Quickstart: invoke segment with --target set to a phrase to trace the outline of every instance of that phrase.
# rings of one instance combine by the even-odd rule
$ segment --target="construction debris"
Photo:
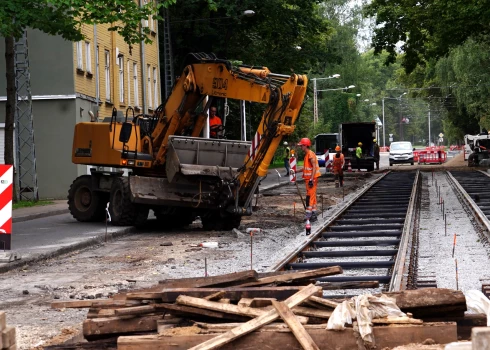
[[[124,350],[145,349],[238,349],[242,348],[299,349],[353,349],[358,347],[359,328],[356,322],[342,331],[326,330],[327,323],[335,308],[343,301],[322,299],[322,287],[312,283],[303,285],[313,279],[342,273],[342,268],[336,266],[298,272],[283,272],[259,274],[253,270],[219,276],[166,280],[151,288],[113,295],[113,299],[74,301],[56,301],[52,303],[52,308],[88,308],[89,312],[83,324],[83,334],[90,345],[79,344],[69,349],[86,349],[105,338],[117,339],[117,349]],[[428,338],[442,344],[457,340],[456,322],[425,323],[422,319],[414,319],[411,314],[401,316],[376,318],[372,320],[372,335],[377,348],[391,347],[422,341]],[[451,305],[456,311],[461,309],[459,291],[439,290],[446,300],[436,298],[433,291],[425,289],[395,294],[391,300],[403,303],[413,311],[424,307],[427,311],[429,304],[421,305],[422,301],[432,300],[440,307]],[[115,344],[100,343],[100,348],[115,348]],[[46,349],[68,349],[54,346]]]
[[[0,349],[17,350],[16,339],[16,328],[11,326],[7,326],[6,313],[0,310]]]

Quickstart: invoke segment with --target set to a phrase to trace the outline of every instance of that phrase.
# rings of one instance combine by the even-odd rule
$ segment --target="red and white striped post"
[[[11,250],[12,219],[12,209],[13,187],[13,165],[0,165],[0,250]]]
[[[296,159],[294,155],[293,154],[290,158],[289,162],[290,166],[290,174],[289,178],[291,183],[297,182],[296,181]]]

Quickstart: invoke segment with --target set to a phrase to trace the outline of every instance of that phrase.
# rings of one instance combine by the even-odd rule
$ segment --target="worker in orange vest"
[[[334,177],[335,175],[335,181],[336,187],[343,187],[343,170],[345,163],[344,156],[341,152],[341,148],[337,145],[335,149],[336,153],[333,157],[333,166],[332,166]]]
[[[317,192],[318,178],[321,176],[318,163],[318,160],[315,153],[310,149],[311,145],[311,141],[307,138],[302,138],[298,144],[305,153],[303,169],[303,178],[305,179],[306,187],[306,214],[305,221],[309,219],[312,223],[317,220],[317,214],[316,216],[317,207],[316,190]]]

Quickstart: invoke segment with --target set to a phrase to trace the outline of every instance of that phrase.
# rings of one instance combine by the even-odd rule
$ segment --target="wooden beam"
[[[118,317],[97,318],[91,319],[86,319],[83,323],[83,336],[88,339],[92,336],[99,336],[105,334],[120,334],[147,331],[153,331],[157,329],[157,320],[162,319],[162,315],[155,315],[151,316],[147,316],[125,319]]]
[[[139,300],[154,299],[169,303],[175,302],[179,295],[185,295],[199,298],[203,298],[209,295],[221,291],[225,292],[223,298],[229,299],[232,301],[238,301],[243,298],[276,298],[279,300],[284,300],[306,287],[300,286],[290,286],[288,287],[263,287],[243,288],[239,287],[219,288],[180,288],[164,289],[160,292],[139,292],[127,293],[126,296],[128,299]],[[319,287],[317,295],[321,297],[321,289]]]
[[[334,301],[315,296],[311,296],[309,299],[309,300],[322,305],[325,306],[335,309],[339,304],[339,303]]]
[[[291,310],[295,313],[293,314],[304,316],[320,318],[324,319],[328,319],[331,317],[332,311],[321,310],[305,307],[300,306],[296,306]]]
[[[132,306],[141,305],[141,302],[136,300],[125,300],[103,299],[94,299],[90,300],[69,300],[55,301],[51,303],[51,308],[55,309],[64,308],[82,308],[101,307],[108,308],[113,307],[117,307]]]
[[[260,278],[255,282],[246,283],[239,286],[242,287],[250,287],[264,285],[273,283],[277,284],[294,281],[326,276],[340,274],[343,272],[342,268],[339,266],[332,266],[334,267],[329,267],[290,273]]]
[[[317,285],[322,287],[323,290],[330,290],[349,289],[353,289],[374,288],[378,288],[379,286],[379,282],[377,281],[363,281],[359,282],[336,282],[318,283]]]
[[[163,280],[159,282],[161,288],[188,288],[211,287],[226,287],[255,281],[259,278],[257,272],[253,270],[244,271],[216,276],[190,278],[174,279]]]
[[[224,294],[223,290],[218,292],[214,293],[205,297],[204,298],[204,299],[212,301],[218,300],[223,298]]]
[[[155,312],[155,307],[152,305],[143,305],[145,306],[140,306],[130,307],[115,309],[115,315],[119,316],[130,315],[139,315],[144,314],[151,313]]]
[[[250,307],[246,307],[230,304],[224,304],[217,302],[210,301],[198,298],[181,295],[176,300],[177,304],[183,305],[220,312],[250,317],[251,318],[258,317],[264,315],[267,311],[255,308]],[[304,317],[300,320],[306,324],[308,319]]]
[[[309,334],[301,324],[293,313],[290,308],[285,305],[284,302],[272,301],[274,307],[280,316],[283,320],[288,326],[304,350],[319,350],[318,346],[315,343]]]
[[[432,339],[438,344],[445,344],[457,341],[456,327],[455,323],[428,323],[421,325],[374,326],[373,331],[377,349],[390,348],[415,343],[421,343],[428,338]],[[118,350],[148,350],[161,349],[184,350],[198,346],[204,342],[215,339],[216,335],[211,334],[199,335],[164,337],[160,337],[156,335],[146,336],[124,336],[118,338]],[[268,349],[278,349],[298,350],[302,349],[289,329],[281,331],[269,331],[266,326],[264,331],[258,330],[221,347],[220,350],[230,350],[241,349],[245,350]],[[305,327],[313,340],[318,346],[320,350],[350,350],[358,348],[352,327],[341,332],[326,330],[324,325],[317,328],[306,325]]]
[[[233,340],[243,336],[261,327],[262,326],[272,322],[277,319],[279,315],[276,310],[272,310],[254,319],[247,322],[240,326],[225,333],[191,348],[193,350],[209,350],[218,348],[233,341]],[[322,289],[313,285],[309,285],[286,300],[285,303],[290,308],[299,304],[312,295],[317,294]]]
[[[385,317],[383,318],[379,318],[373,319],[370,321],[374,324],[423,324],[423,320],[406,317],[393,317],[387,318],[389,317]]]
[[[220,319],[231,320],[242,322],[248,321],[251,317],[247,317],[231,314],[198,308],[188,306],[180,305],[166,303],[164,304],[154,304],[156,310],[165,310],[169,311],[173,314],[190,316],[191,317],[207,317]],[[219,304],[222,305],[227,305],[225,304]]]

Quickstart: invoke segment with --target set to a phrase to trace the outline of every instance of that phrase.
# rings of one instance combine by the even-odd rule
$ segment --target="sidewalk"
[[[68,207],[67,200],[54,200],[53,204],[49,204],[40,206],[27,207],[15,209],[12,212],[12,223],[22,222],[35,219],[56,215],[64,214],[69,212]]]

